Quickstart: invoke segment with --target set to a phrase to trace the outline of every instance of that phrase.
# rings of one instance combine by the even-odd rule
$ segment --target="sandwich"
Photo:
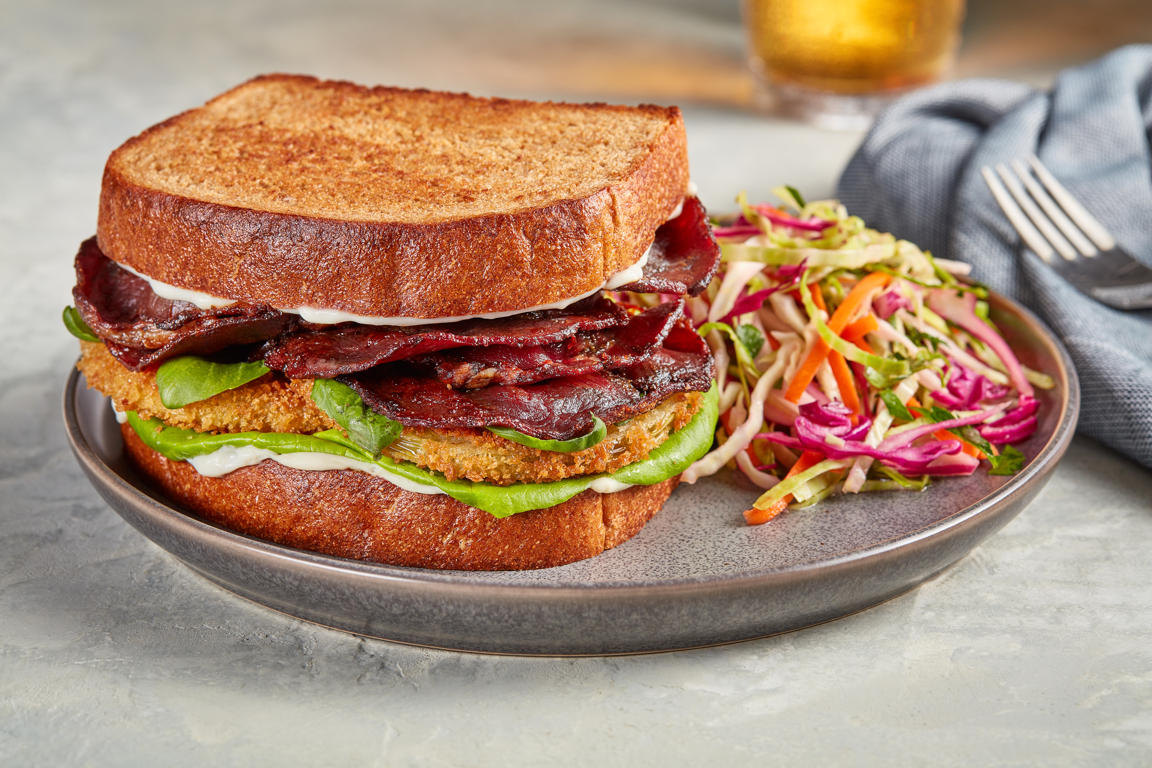
[[[633,537],[668,499],[682,471],[710,448],[717,410],[712,356],[691,323],[685,300],[704,291],[719,263],[719,250],[690,183],[682,116],[677,108],[537,103],[272,75],[259,77],[143,132],[112,152],[104,171],[96,235],[81,245],[75,261],[77,281],[64,323],[82,341],[79,368],[88,383],[112,400],[130,464],[177,505],[230,530],[291,547],[360,560],[425,568],[498,570],[550,567],[590,557]]]

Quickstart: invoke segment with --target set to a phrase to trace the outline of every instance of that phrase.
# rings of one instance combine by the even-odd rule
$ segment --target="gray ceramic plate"
[[[1080,392],[1068,353],[1030,313],[1003,299],[993,298],[994,318],[1025,364],[1053,376],[1058,386],[1040,394],[1042,407],[1038,431],[1021,447],[1030,462],[1016,477],[990,477],[981,469],[973,477],[942,479],[922,493],[886,493],[834,498],[808,509],[790,512],[761,527],[746,527],[741,514],[760,492],[733,476],[720,476],[679,488],[662,511],[634,539],[593,559],[557,568],[525,572],[442,572],[376,565],[302,552],[232,533],[175,507],[134,474],[123,458],[119,430],[106,399],[85,388],[78,373],[71,375],[64,397],[65,426],[75,455],[98,492],[128,523],[209,580],[241,596],[299,618],[367,636],[446,649],[528,655],[588,655],[654,652],[735,642],[802,628],[857,612],[905,592],[943,571],[1002,527],[1035,497],[1067,448],[1075,428]]]

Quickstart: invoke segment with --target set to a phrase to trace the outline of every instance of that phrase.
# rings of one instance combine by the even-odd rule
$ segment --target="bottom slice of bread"
[[[426,495],[406,491],[378,477],[351,470],[305,471],[266,461],[217,478],[202,476],[189,463],[171,461],[145,445],[126,423],[121,428],[128,457],[139,472],[180,505],[223,527],[282,545],[337,556],[394,565],[461,570],[514,570],[553,567],[592,557],[633,537],[662,506],[678,483],[678,476],[653,486],[637,486],[615,493],[603,494],[588,490],[551,509],[524,512],[501,519],[444,495]]]

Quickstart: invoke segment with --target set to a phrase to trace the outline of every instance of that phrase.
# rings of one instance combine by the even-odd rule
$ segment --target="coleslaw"
[[[915,245],[869,228],[835,200],[807,202],[791,186],[773,190],[784,206],[750,205],[742,193],[738,217],[712,221],[722,252],[721,272],[704,294],[688,301],[688,310],[699,332],[707,339],[716,360],[721,414],[716,447],[682,474],[688,484],[730,465],[765,492],[745,514],[748,524],[766,523],[789,506],[807,506],[834,494],[894,490],[923,490],[935,476],[968,475],[984,464],[992,474],[1013,474],[1021,468],[1024,456],[1011,444],[1023,441],[1036,429],[1038,404],[1034,389],[1054,387],[1053,379],[1021,364],[988,317],[987,291],[977,284],[956,279],[968,275],[968,265],[935,258]],[[629,302],[661,300],[630,295]]]

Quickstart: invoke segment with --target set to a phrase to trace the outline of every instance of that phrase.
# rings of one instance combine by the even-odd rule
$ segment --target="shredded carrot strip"
[[[782,512],[793,499],[793,494],[787,494],[771,506],[763,510],[753,508],[743,513],[748,525],[759,525],[767,522]],[[787,479],[814,466],[824,459],[824,455],[816,451],[805,450],[783,479]]]
[[[779,350],[782,344],[770,333],[766,335],[766,340],[772,350]]]
[[[870,354],[874,354],[874,350],[862,336],[858,336],[850,335],[846,332],[841,335],[845,340],[856,345],[860,349]]]
[[[829,320],[828,327],[835,333],[840,334],[845,328],[849,320],[859,308],[867,295],[875,288],[883,287],[889,281],[889,275],[881,272],[872,272],[856,283]],[[819,366],[828,355],[831,348],[820,338],[815,344],[786,391],[785,399],[797,404],[804,391],[812,380]],[[822,297],[816,302],[819,290],[812,291],[814,303],[819,307],[823,302]]]
[[[844,357],[835,350],[831,350],[827,358],[841,394],[841,401],[855,414],[859,414],[862,409],[851,371]]]
[[[886,273],[878,272],[873,272],[856,283],[844,300],[830,319],[828,325],[836,333],[843,331],[847,325],[849,318],[855,314],[866,297],[873,289],[882,287],[887,284],[890,278]]]
[[[799,370],[785,394],[786,399],[794,403],[798,402],[802,394],[814,377],[817,370],[830,350],[826,342],[818,337],[812,349]],[[809,283],[809,288],[815,305],[823,311],[827,311],[821,292],[817,283]],[[800,302],[798,289],[791,292]]]
[[[748,525],[760,525],[769,521],[786,509],[788,503],[786,499],[781,499],[774,504],[767,508],[762,510],[753,508],[748,510],[743,513]]]
[[[871,346],[864,338],[865,335],[876,330],[878,326],[876,318],[870,313],[847,326],[841,334],[843,338],[869,354],[874,354],[874,350]]]
[[[985,453],[964,439],[944,429],[940,429],[933,433],[934,437],[941,441],[954,440],[961,442],[962,451],[967,454],[981,460],[987,458]]]
[[[809,283],[808,286],[814,304],[822,311],[827,312],[827,307],[824,300],[818,283]],[[799,296],[799,291],[797,290],[795,295]]]
[[[785,393],[785,399],[794,403],[798,403],[803,393],[811,382],[815,375],[817,370],[826,357],[830,349],[824,339],[817,338],[805,361],[797,371],[791,383]]]
[[[874,314],[870,313],[852,323],[846,326],[841,334],[846,338],[851,335],[862,337],[868,333],[874,332],[878,327],[878,322]]]

